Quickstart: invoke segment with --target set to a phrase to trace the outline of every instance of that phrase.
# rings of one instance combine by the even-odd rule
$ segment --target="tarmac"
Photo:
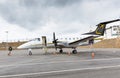
[[[78,53],[76,54],[67,54],[73,50],[69,49],[64,49],[65,53],[61,54],[58,53],[54,54],[55,50],[53,49],[48,50],[48,53],[44,53],[44,51],[40,49],[36,49],[32,50],[33,55],[30,56],[27,50],[13,50],[11,56],[8,56],[8,51],[1,50],[0,53],[0,78],[108,78],[106,77],[113,78],[119,78],[120,76],[120,49],[116,49],[112,48],[104,49],[99,48],[97,49],[79,49],[78,47]],[[95,56],[93,58],[91,55],[93,51],[95,54]]]

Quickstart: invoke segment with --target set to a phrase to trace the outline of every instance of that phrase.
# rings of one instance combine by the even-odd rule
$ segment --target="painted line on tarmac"
[[[107,68],[105,69],[112,68],[117,68],[118,67],[119,69],[120,65],[116,65],[114,66],[105,66],[99,67],[85,68],[81,68],[77,69],[79,68],[75,69],[71,69],[65,70],[54,71],[42,72],[32,73],[20,74],[10,75],[6,75],[0,76],[0,78],[12,77],[16,77],[27,76],[39,75],[52,74],[58,73],[71,72],[77,71],[90,70],[98,70],[103,69]]]
[[[87,60],[83,60],[69,61],[58,61],[50,62],[46,62],[42,63],[44,62],[40,63],[31,63],[23,64],[19,64],[15,63],[17,64],[4,65],[0,65],[0,68],[6,67],[10,67],[17,66],[18,67],[19,66],[23,66],[36,65],[40,65],[49,64],[53,64],[66,63],[71,63],[80,62],[84,62],[97,61],[103,61],[116,60],[120,60],[120,58],[109,58],[105,59],[95,59]],[[21,62],[24,63],[25,63],[25,62]],[[29,61],[25,61],[27,62]],[[37,58],[37,60],[38,60],[38,59]]]

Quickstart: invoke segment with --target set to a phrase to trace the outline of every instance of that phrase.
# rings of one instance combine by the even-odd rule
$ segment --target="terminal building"
[[[116,38],[120,37],[120,25],[112,25],[114,26],[107,27],[104,35],[104,39],[107,39]]]
[[[114,22],[106,25],[106,29],[104,33],[104,36],[99,37],[103,39],[108,39],[119,38],[120,36],[120,21],[116,22]],[[96,28],[96,27],[95,26],[95,28]],[[92,28],[92,30],[93,30],[93,29]]]

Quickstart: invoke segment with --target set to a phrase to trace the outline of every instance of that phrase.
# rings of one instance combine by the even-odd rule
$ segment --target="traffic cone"
[[[71,53],[69,51],[68,53],[69,57]]]
[[[95,57],[95,53],[93,51],[91,55],[92,57],[93,59]]]
[[[56,55],[56,52],[53,52],[54,55]]]

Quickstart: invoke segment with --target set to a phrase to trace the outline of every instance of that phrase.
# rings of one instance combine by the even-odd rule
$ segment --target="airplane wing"
[[[69,45],[76,45],[82,42],[86,42],[87,40],[91,40],[100,36],[89,36],[87,37],[86,37],[82,39],[72,42],[69,43]]]

